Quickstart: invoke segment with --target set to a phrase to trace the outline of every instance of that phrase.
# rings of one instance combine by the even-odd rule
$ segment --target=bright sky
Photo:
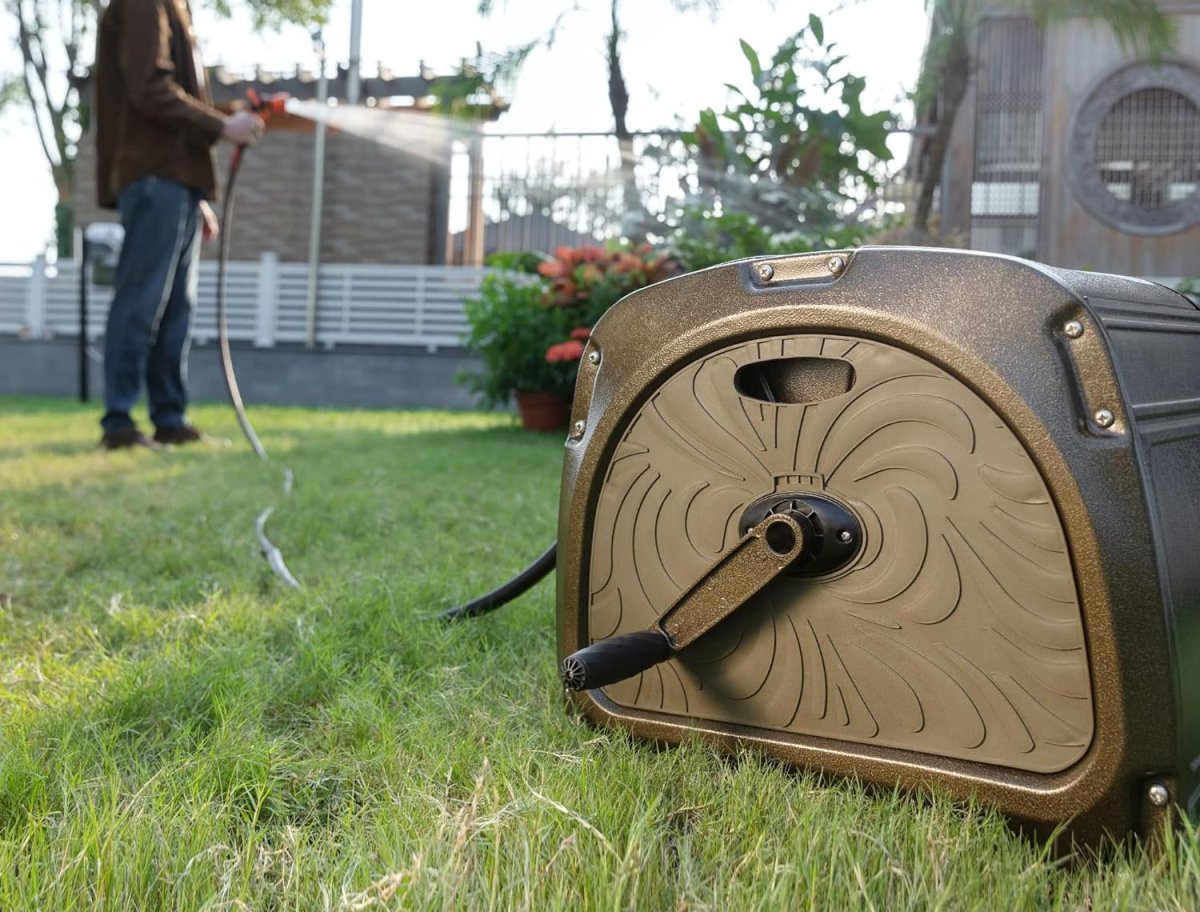
[[[728,0],[715,20],[706,14],[678,15],[668,0],[623,0],[622,19],[628,37],[623,47],[623,65],[631,97],[628,125],[635,130],[688,125],[702,107],[723,105],[728,95],[724,83],[745,84],[749,73],[737,39],[744,38],[764,55],[806,23],[810,11],[825,16],[826,39],[839,43],[851,70],[868,78],[867,103],[896,106],[913,86],[927,31],[923,0]],[[489,51],[499,51],[544,33],[567,2],[552,0],[497,0],[497,13],[487,21],[476,15],[477,0],[364,0],[363,62],[368,73],[380,62],[398,75],[414,74],[421,59],[438,72],[447,72],[463,57],[473,57],[477,40]],[[607,32],[607,1],[579,0],[580,9],[564,18],[554,46],[530,57],[512,92],[512,106],[496,128],[514,131],[611,129],[602,36]],[[25,261],[45,249],[52,235],[54,188],[26,108],[14,105],[0,115],[0,262]],[[297,64],[314,67],[311,41],[303,28],[289,26],[278,33],[254,34],[245,15],[222,21],[194,2],[205,62],[244,72],[259,64],[267,70],[293,70]],[[336,0],[325,34],[331,60],[345,62],[349,52],[350,0]],[[0,77],[18,73],[20,60],[9,14],[0,19]]]

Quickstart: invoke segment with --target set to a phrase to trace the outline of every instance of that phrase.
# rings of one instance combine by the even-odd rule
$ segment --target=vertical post
[[[350,332],[352,324],[352,311],[354,296],[352,267],[346,266],[342,274],[342,311],[341,330],[342,338],[346,339]]]
[[[28,289],[26,307],[26,324],[30,338],[40,338],[45,334],[46,311],[46,260],[44,255],[38,255],[32,264],[32,272]]]
[[[255,347],[268,348],[274,346],[277,322],[279,291],[279,262],[277,254],[270,252],[261,255],[257,287],[255,338]]]
[[[78,357],[79,381],[79,398],[82,403],[90,402],[87,352],[88,344],[89,274],[90,249],[86,230],[81,232],[77,249],[81,251],[78,267],[79,281],[79,334]]]
[[[480,130],[476,127],[468,138],[468,225],[465,239],[464,264],[478,266],[483,264],[485,247],[483,205],[484,176],[483,171],[483,138]]]
[[[324,178],[326,147],[326,124],[323,116],[317,119],[314,143],[314,160],[308,266],[308,284],[306,306],[306,347],[315,348],[316,336],[321,237],[321,224],[323,212]],[[324,110],[328,98],[328,88],[325,47],[321,33],[317,32],[314,38],[317,47],[320,71],[318,81],[317,100]]]
[[[415,306],[414,321],[415,341],[419,343],[424,341],[425,310],[426,302],[426,289],[427,267],[418,266],[415,287]]]
[[[346,100],[349,105],[358,105],[360,98],[362,11],[362,0],[352,0],[351,19],[350,52]]]
[[[451,198],[451,166],[453,155],[453,132],[440,125],[437,143],[437,157],[431,165],[427,250],[426,261],[431,264],[445,265],[450,262],[451,251],[449,243],[449,218]]]

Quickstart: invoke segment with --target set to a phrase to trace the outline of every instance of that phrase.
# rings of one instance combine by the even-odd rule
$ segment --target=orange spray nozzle
[[[259,116],[265,120],[269,119],[273,116],[279,116],[286,113],[286,105],[291,97],[286,93],[277,93],[261,97],[256,90],[252,88],[247,90],[246,96],[250,108]]]

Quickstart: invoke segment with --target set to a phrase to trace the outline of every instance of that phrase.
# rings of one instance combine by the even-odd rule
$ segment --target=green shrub
[[[672,254],[686,270],[693,271],[733,260],[752,257],[854,247],[862,242],[863,227],[859,225],[833,226],[820,231],[798,231],[780,234],[761,224],[752,216],[741,212],[727,212],[717,216],[696,208],[685,212],[679,226],[672,234],[669,245]]]
[[[553,258],[534,254],[504,254],[490,261],[522,272],[502,271],[485,277],[479,297],[466,302],[465,312],[470,328],[464,344],[483,361],[483,371],[460,374],[459,379],[491,406],[502,405],[516,392],[548,392],[570,397],[587,333],[607,309],[628,293],[679,272],[675,261],[644,246],[630,247],[618,245],[611,248],[592,246],[559,249]]]
[[[479,297],[466,301],[465,312],[470,327],[464,345],[481,358],[483,371],[462,373],[458,379],[491,406],[503,405],[517,391],[557,391],[570,394],[574,382],[574,366],[547,362],[545,355],[549,348],[567,338],[573,326],[571,313],[564,309],[545,306],[544,300],[549,286],[544,280],[509,272],[497,272],[484,277]]]

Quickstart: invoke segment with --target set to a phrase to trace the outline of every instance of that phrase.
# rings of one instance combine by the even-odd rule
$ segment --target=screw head
[[[827,267],[834,276],[839,275],[844,269],[846,265],[846,262],[844,258],[840,256],[833,256],[828,260]]]
[[[586,422],[583,420],[577,420],[572,426],[570,435],[572,439],[578,439],[582,437],[586,429]]]
[[[1169,802],[1170,796],[1168,789],[1162,784],[1157,783],[1149,787],[1147,795],[1151,804],[1157,807],[1164,807]]]
[[[1096,422],[1100,427],[1105,428],[1111,427],[1115,422],[1115,416],[1109,409],[1100,409],[1095,413],[1094,418]]]
[[[600,363],[601,359],[601,356],[598,350],[594,350],[588,354],[588,360],[592,365],[596,365]]]
[[[850,544],[853,540],[853,536],[851,532],[847,530],[844,530],[839,533],[838,539],[844,544]]]
[[[1084,332],[1084,327],[1082,323],[1075,320],[1067,322],[1064,326],[1064,333],[1070,338],[1075,339],[1081,337]]]
[[[768,263],[762,263],[757,265],[756,270],[757,274],[761,281],[768,282],[774,277],[774,269],[772,265]]]

